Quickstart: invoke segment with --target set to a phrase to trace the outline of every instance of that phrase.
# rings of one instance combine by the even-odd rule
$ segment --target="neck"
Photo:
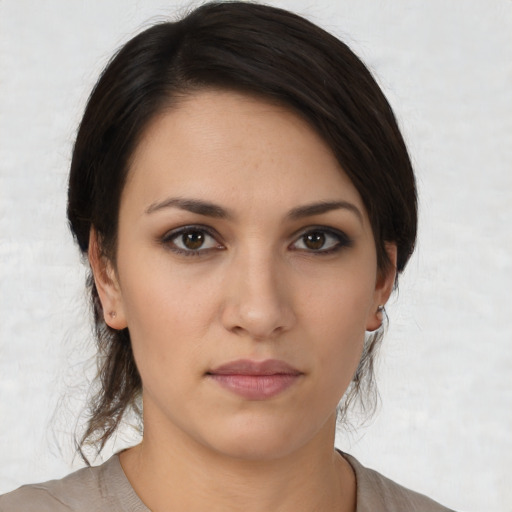
[[[272,459],[251,459],[230,457],[198,444],[189,439],[180,439],[173,436],[172,442],[168,442],[169,437],[162,438],[157,431],[145,431],[143,443],[120,454],[121,464],[135,491],[150,510],[157,512],[172,510],[223,512],[261,512],[270,510],[278,512],[292,512],[330,511],[351,512],[355,510],[355,477],[348,463],[334,449],[335,417],[309,444],[281,457]]]

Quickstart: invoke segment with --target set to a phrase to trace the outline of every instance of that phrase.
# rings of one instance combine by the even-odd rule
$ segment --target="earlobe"
[[[385,305],[389,298],[393,290],[395,282],[396,276],[397,248],[396,243],[385,242],[385,248],[389,261],[389,266],[384,270],[378,272],[374,295],[374,299],[367,323],[366,330],[371,332],[381,328],[385,314]]]
[[[88,258],[93,274],[94,280],[102,306],[104,319],[105,323],[112,328],[118,330],[124,329],[127,326],[122,303],[122,297],[116,275],[111,262],[102,254],[96,230],[91,228],[89,240]]]
[[[371,310],[369,314],[366,329],[367,332],[374,332],[378,330],[382,327],[384,319],[384,314],[385,310],[384,305],[379,305]]]

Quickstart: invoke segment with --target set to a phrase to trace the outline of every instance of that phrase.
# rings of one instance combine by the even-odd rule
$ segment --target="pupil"
[[[183,242],[185,246],[189,249],[194,250],[199,249],[203,245],[204,241],[204,237],[203,233],[197,231],[193,232],[190,232],[183,235]]]
[[[306,235],[304,241],[306,246],[310,249],[318,250],[322,248],[325,243],[325,234],[318,232],[314,232]]]

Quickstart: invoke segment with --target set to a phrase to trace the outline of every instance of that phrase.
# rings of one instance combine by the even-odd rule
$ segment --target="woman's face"
[[[361,198],[328,147],[306,122],[289,110],[250,97],[229,92],[211,91],[196,94],[155,119],[149,126],[135,152],[121,200],[116,270],[110,272],[111,280],[102,278],[97,268],[95,273],[105,312],[116,311],[116,318],[106,315],[107,323],[116,328],[129,327],[136,362],[143,382],[145,437],[166,436],[236,457],[273,458],[322,440],[332,441],[336,407],[353,376],[361,355],[365,331],[378,328],[377,306],[387,300],[395,275],[378,276],[373,234]]]

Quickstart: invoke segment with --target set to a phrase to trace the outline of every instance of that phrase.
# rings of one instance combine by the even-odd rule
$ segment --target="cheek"
[[[303,313],[302,326],[314,346],[313,352],[317,359],[316,363],[321,370],[320,375],[324,382],[323,387],[328,388],[328,392],[337,400],[341,397],[349,383],[359,363],[364,345],[367,320],[372,307],[374,286],[373,281],[373,276],[367,277],[363,275],[354,273],[351,277],[346,276],[329,282],[325,282],[321,288],[322,293],[303,293],[304,300],[301,307]]]
[[[343,272],[333,273],[319,283],[304,284],[302,291],[296,295],[302,297],[300,308],[307,319],[305,323],[311,325],[327,338],[348,335],[364,335],[367,319],[373,307],[375,284],[373,273]]]
[[[122,290],[122,298],[131,331],[136,331],[140,329],[153,329],[163,335],[162,327],[166,325],[173,328],[169,332],[180,328],[181,324],[187,325],[191,328],[198,328],[201,322],[201,316],[208,316],[213,299],[211,277],[206,273],[194,272],[191,268],[173,264],[171,257],[163,250],[150,247],[136,251],[125,251],[125,256],[119,267],[120,281],[123,285]]]
[[[165,252],[142,251],[119,263],[120,281],[123,285],[123,301],[135,359],[145,388],[149,392],[163,386],[170,393],[186,394],[189,386],[196,379],[201,378],[210,361],[212,342],[216,343],[221,339],[218,326],[219,304],[222,298],[222,276],[207,267],[192,263],[183,265],[174,264]]]
[[[143,384],[144,394],[153,403],[159,404],[159,408],[166,410],[168,415],[172,415],[172,407],[180,408],[180,400],[192,401],[194,385],[202,376],[204,369],[204,361],[202,357],[204,345],[205,322],[198,318],[199,311],[205,315],[205,309],[199,304],[194,305],[189,303],[187,293],[181,295],[176,289],[164,285],[161,280],[152,284],[147,281],[137,291],[137,295],[131,295],[127,312],[128,324],[134,357]]]

